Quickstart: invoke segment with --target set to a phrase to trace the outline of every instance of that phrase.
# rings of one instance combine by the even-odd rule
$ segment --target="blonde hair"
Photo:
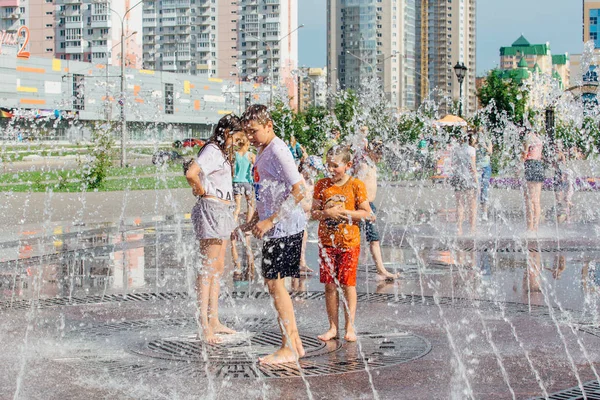
[[[352,153],[351,148],[350,146],[340,145],[336,145],[329,149],[327,153],[327,157],[333,157],[342,156],[342,161],[346,163],[350,162],[352,159]]]

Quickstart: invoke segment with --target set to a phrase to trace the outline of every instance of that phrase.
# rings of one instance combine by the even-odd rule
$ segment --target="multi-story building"
[[[457,62],[463,62],[468,68],[463,85],[463,110],[466,114],[476,110],[475,81],[475,0],[345,0],[328,0],[327,30],[328,80],[330,85],[340,84],[342,88],[358,88],[366,77],[377,75],[392,107],[402,110],[414,110],[428,97],[440,103],[440,113],[450,112],[455,101],[460,97],[460,88],[452,67]]]
[[[600,1],[596,0],[583,0],[583,42],[586,42],[590,40],[593,40],[595,44],[595,48],[600,48],[600,31],[599,27],[600,13]]]
[[[141,27],[141,2],[134,3],[129,0],[108,0],[104,1],[82,0],[55,0],[56,7],[55,14],[55,57],[59,59],[84,61],[102,64],[120,65],[122,58],[126,65],[134,67],[139,66],[141,61],[140,52],[141,38],[137,34]],[[121,55],[121,43],[122,39],[124,51],[125,55]]]
[[[500,70],[507,71],[518,69],[522,71],[537,72],[541,74],[551,75],[558,79],[563,87],[569,87],[570,83],[570,62],[568,53],[552,55],[550,43],[540,44],[531,44],[522,34],[512,45],[500,48]],[[521,71],[522,78],[528,78],[530,74]]]
[[[328,83],[334,87],[338,84],[344,89],[357,89],[368,79],[376,76],[380,79],[392,107],[399,108],[404,106],[402,95],[406,76],[401,69],[405,46],[404,39],[405,0],[362,1],[358,0],[327,0],[327,69]],[[414,28],[414,15],[416,11],[413,6],[412,16],[405,16],[408,21],[412,19]]]
[[[237,61],[237,40],[238,6],[235,0],[155,0],[143,2],[143,56],[144,68],[169,71],[220,78],[227,78],[238,74]]]
[[[298,67],[298,40],[297,31],[299,27],[298,23],[297,0],[239,0],[240,16],[238,35],[238,43],[241,78],[245,80],[260,82],[269,82],[274,85],[286,86],[292,105],[296,104],[297,82],[293,72]]]
[[[32,55],[40,57],[50,58],[54,57],[54,38],[55,34],[54,29],[55,7],[53,1],[41,0],[4,0],[0,2],[0,30],[15,34],[21,26],[26,26],[29,31],[28,51]]]
[[[326,70],[322,68],[302,68],[298,76],[298,110],[302,112],[311,107],[311,106],[320,107],[326,106],[327,87],[326,76]]]
[[[467,115],[475,111],[477,107],[476,88],[476,0],[420,0],[420,46],[422,50],[418,60],[420,71],[417,88],[421,101],[431,94],[432,98],[439,104],[439,111],[443,114],[455,111],[455,102],[460,101],[463,115]],[[467,68],[466,73],[462,86],[463,99],[460,99],[461,88],[453,68],[456,63],[463,63]]]

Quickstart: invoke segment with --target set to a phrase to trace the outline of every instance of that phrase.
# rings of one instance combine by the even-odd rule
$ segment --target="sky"
[[[553,54],[565,53],[577,54],[582,52],[582,0],[477,0],[477,73],[482,76],[488,70],[496,67],[499,62],[499,47],[510,46],[522,33],[532,45],[549,42]],[[326,67],[326,0],[298,0],[299,16],[299,23],[306,26],[299,30],[299,66]]]

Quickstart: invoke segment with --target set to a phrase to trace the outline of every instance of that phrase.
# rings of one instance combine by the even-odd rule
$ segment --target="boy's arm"
[[[357,210],[343,210],[345,215],[348,222],[360,222],[358,221],[369,219],[372,213],[370,205],[368,201],[364,201],[358,205]]]
[[[250,221],[240,225],[238,228],[244,232],[251,231],[259,220],[259,216],[257,211],[254,211],[254,212]]]
[[[293,185],[290,195],[282,204],[282,206],[268,218],[257,222],[251,230],[256,238],[261,239],[268,231],[272,229],[275,224],[279,222],[280,216],[284,215],[292,210],[298,203],[302,201],[305,195],[305,190],[302,181],[300,181]]]

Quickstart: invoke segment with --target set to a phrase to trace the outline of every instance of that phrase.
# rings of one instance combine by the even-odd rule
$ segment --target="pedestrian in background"
[[[465,212],[468,212],[468,220],[470,228],[470,234],[474,234],[476,229],[478,181],[476,162],[476,150],[474,146],[475,142],[474,131],[459,137],[459,145],[454,147],[452,151],[452,165],[450,183],[454,189],[457,209],[457,235],[463,235],[463,224],[465,217]]]
[[[489,186],[492,172],[491,161],[491,157],[493,149],[492,141],[481,130],[477,136],[476,157],[476,165],[479,182],[479,203],[481,207],[481,217],[483,221],[487,221],[488,217]]]
[[[524,189],[524,195],[526,216],[527,228],[527,232],[536,232],[538,231],[541,214],[540,197],[541,199],[541,191],[545,176],[544,166],[542,161],[543,143],[542,138],[535,132],[526,130],[522,156],[524,164],[524,176],[526,183]]]

